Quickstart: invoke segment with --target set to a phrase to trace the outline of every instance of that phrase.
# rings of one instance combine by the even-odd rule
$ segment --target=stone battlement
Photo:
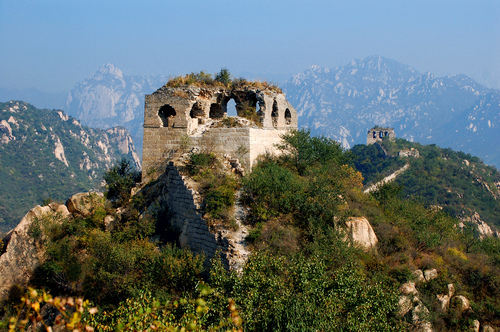
[[[143,180],[152,165],[165,162],[170,151],[180,147],[189,148],[196,148],[202,151],[218,152],[223,155],[228,155],[238,159],[244,167],[251,167],[257,157],[268,152],[272,153],[276,152],[274,144],[280,142],[282,134],[291,129],[297,129],[297,112],[286,99],[284,94],[275,89],[249,86],[233,88],[221,86],[205,86],[201,87],[190,85],[171,87],[165,85],[152,94],[145,97],[144,135],[143,156]],[[232,99],[235,103],[238,117],[227,123],[227,105]]]
[[[394,140],[396,136],[393,128],[379,127],[378,126],[371,129],[367,132],[367,145],[373,144],[380,141],[385,137],[387,137],[391,140]]]

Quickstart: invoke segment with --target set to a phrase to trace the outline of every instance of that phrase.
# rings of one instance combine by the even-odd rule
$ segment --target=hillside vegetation
[[[400,187],[389,184],[370,195],[363,193],[363,177],[353,167],[354,154],[341,148],[338,143],[323,137],[311,137],[309,131],[291,131],[284,138],[281,157],[264,156],[246,177],[223,174],[218,169],[217,155],[194,153],[189,157],[188,170],[199,181],[205,179],[204,200],[213,220],[223,219],[234,203],[226,193],[239,188],[243,191],[242,202],[249,210],[247,225],[252,229],[248,238],[253,253],[241,271],[226,271],[218,259],[213,260],[210,269],[203,268],[203,258],[167,242],[160,243],[155,235],[155,223],[159,216],[149,215],[144,210],[146,198],[138,194],[130,197],[131,180],[135,175],[129,168],[118,165],[108,173],[108,188],[118,189],[107,193],[107,200],[96,196],[90,216],[69,220],[41,220],[34,235],[39,244],[47,248],[48,259],[32,282],[35,287],[48,290],[52,295],[81,296],[90,301],[72,326],[87,324],[100,331],[124,330],[211,331],[393,331],[414,330],[430,324],[437,331],[469,331],[476,319],[482,325],[500,326],[500,241],[496,238],[476,239],[473,232],[457,227],[458,221],[443,210],[427,208],[425,204],[402,193]],[[365,215],[372,225],[379,240],[377,247],[369,251],[358,246],[344,230],[346,220]],[[414,280],[417,290],[405,312],[401,306],[400,285]],[[456,291],[447,308],[443,309],[436,295],[448,294],[451,283]],[[5,324],[10,315],[17,313],[14,296],[11,303],[4,306]],[[414,277],[417,270],[436,272],[425,280]],[[104,219],[111,212],[115,217],[113,228],[106,226]],[[461,305],[461,296],[470,301],[470,307]],[[38,299],[28,294],[37,303],[51,300]]]
[[[500,228],[500,174],[496,168],[486,165],[477,157],[461,152],[454,151],[448,148],[444,149],[434,145],[423,145],[402,139],[396,139],[395,141],[385,140],[379,144],[386,150],[387,155],[375,145],[357,145],[351,150],[356,157],[355,167],[362,172],[365,186],[370,184],[409,163],[410,168],[397,177],[394,183],[402,187],[402,196],[419,200],[426,206],[440,206],[449,214],[456,217],[472,216],[477,211],[483,220],[494,228]],[[420,158],[406,157],[399,157],[398,152],[402,150],[410,150],[411,148],[419,150]]]
[[[66,116],[62,111],[38,109],[27,103],[15,101],[0,104],[0,184],[0,232],[5,232],[16,226],[29,209],[45,200],[64,200],[74,193],[100,189],[104,172],[123,157],[138,161],[131,138],[123,128],[115,128],[107,130],[93,129],[81,125],[76,119]],[[135,166],[141,166],[135,162]]]

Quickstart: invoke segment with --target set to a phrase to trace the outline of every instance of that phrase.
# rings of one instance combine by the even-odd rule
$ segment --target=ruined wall
[[[224,232],[209,228],[202,216],[204,212],[200,209],[201,199],[198,193],[192,190],[173,164],[173,151],[182,147],[185,152],[195,148],[202,152],[215,152],[229,159],[237,159],[248,171],[259,155],[278,152],[273,144],[280,142],[280,136],[289,130],[297,128],[297,112],[287,101],[284,95],[276,89],[260,88],[248,86],[238,88],[185,86],[173,87],[164,86],[151,95],[146,95],[145,104],[143,158],[143,181],[147,181],[149,171],[155,168],[159,171],[165,171],[154,185],[146,190],[152,190],[158,206],[167,206],[169,211],[169,224],[180,233],[179,240],[181,247],[189,246],[196,253],[204,252],[208,263],[219,247],[223,253],[222,261],[228,267],[230,261],[235,262],[229,248],[230,240]],[[227,117],[227,105],[230,100],[234,100],[238,117],[232,118],[232,128],[222,123]]]
[[[236,158],[246,167],[251,167],[258,155],[268,152],[276,152],[273,145],[280,141],[280,136],[288,130],[297,128],[297,112],[288,102],[283,93],[268,89],[263,90],[253,87],[247,87],[236,89],[220,87],[199,87],[193,86],[171,87],[164,86],[152,94],[145,97],[144,141],[143,150],[143,179],[147,178],[148,168],[167,160],[169,151],[177,148],[183,144],[190,148],[195,147],[202,151],[217,152]],[[210,128],[207,124],[227,118],[227,105],[233,99],[239,116],[254,112],[259,121],[258,125],[247,125],[242,128]]]
[[[188,187],[183,177],[172,163],[169,163],[166,168],[156,187],[148,190],[157,190],[157,203],[166,204],[169,209],[169,221],[172,227],[179,233],[179,243],[182,249],[188,246],[194,253],[204,253],[207,265],[214,256],[219,247],[225,253],[227,250],[224,245],[224,241],[210,231],[205,221],[202,217],[202,212],[200,208],[201,199],[195,191]],[[224,256],[222,260],[225,265],[228,266],[227,258]]]
[[[367,145],[373,144],[380,141],[385,137],[387,137],[392,140],[394,140],[396,136],[393,128],[378,127],[374,127],[367,132]]]

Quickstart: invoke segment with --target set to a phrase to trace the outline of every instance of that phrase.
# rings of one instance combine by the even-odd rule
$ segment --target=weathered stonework
[[[286,99],[284,94],[274,89],[247,86],[239,88],[230,88],[218,86],[208,86],[200,87],[192,85],[176,87],[164,86],[152,94],[145,96],[144,134],[143,153],[143,181],[147,181],[149,172],[154,169],[163,172],[154,185],[143,189],[156,197],[156,206],[162,206],[169,211],[168,224],[178,235],[178,241],[181,247],[188,247],[196,253],[205,253],[206,263],[215,255],[217,248],[221,250],[222,261],[226,267],[233,267],[238,265],[233,258],[234,244],[225,231],[209,227],[204,219],[200,195],[189,184],[189,180],[183,177],[173,162],[176,150],[189,151],[194,149],[199,151],[214,152],[235,164],[235,170],[241,173],[250,169],[258,156],[267,153],[276,153],[275,144],[281,142],[281,136],[291,129],[297,129],[297,112]],[[238,117],[227,118],[227,107],[229,100],[234,100]],[[223,124],[225,119],[232,125]],[[249,117],[257,121],[248,120]]]
[[[216,152],[237,158],[244,167],[251,167],[257,157],[267,152],[275,152],[274,144],[280,142],[280,136],[288,130],[297,128],[297,112],[286,99],[284,94],[270,89],[263,89],[251,86],[235,89],[220,87],[204,87],[190,86],[172,87],[164,86],[152,94],[145,97],[144,135],[143,158],[143,179],[147,177],[148,169],[167,160],[169,152],[181,146]],[[207,126],[212,122],[227,117],[227,105],[230,100],[234,100],[237,112],[241,117],[245,112],[256,112],[261,123],[232,128]]]
[[[394,140],[396,136],[393,128],[378,127],[374,127],[367,132],[367,145],[373,144],[380,141],[385,137],[387,137],[392,140]]]

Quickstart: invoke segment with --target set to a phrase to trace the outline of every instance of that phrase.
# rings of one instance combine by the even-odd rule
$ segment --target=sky
[[[500,0],[343,0],[309,1],[213,0],[140,0],[0,0],[0,88],[17,89],[35,88],[45,92],[67,92],[78,82],[89,77],[103,64],[112,63],[127,75],[161,74],[176,75],[204,70],[213,74],[225,66],[236,76],[282,81],[315,65],[331,68],[373,55],[380,55],[410,66],[421,72],[430,72],[438,76],[450,75],[462,73],[490,86],[500,88]]]

